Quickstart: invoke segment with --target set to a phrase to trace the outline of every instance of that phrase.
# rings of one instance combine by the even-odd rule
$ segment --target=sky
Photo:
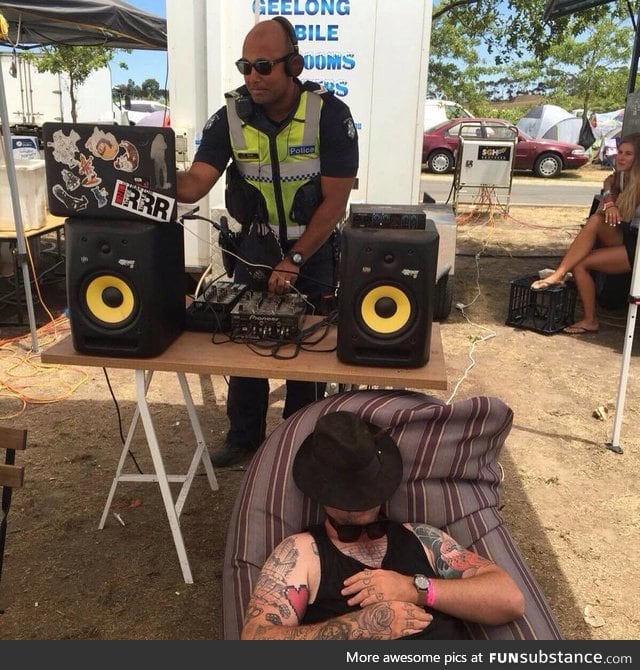
[[[130,54],[119,51],[111,64],[112,85],[126,84],[129,79],[133,80],[135,84],[140,85],[147,79],[157,79],[161,89],[168,88],[167,77],[167,53],[162,51],[133,50]],[[124,0],[129,4],[157,16],[166,17],[166,9],[165,0]],[[120,62],[126,62],[128,69],[122,69],[118,66]]]

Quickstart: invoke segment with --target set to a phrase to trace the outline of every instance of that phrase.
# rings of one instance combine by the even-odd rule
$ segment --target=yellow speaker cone
[[[135,308],[135,296],[127,283],[118,277],[111,275],[103,275],[93,279],[88,285],[86,291],[86,303],[90,314],[104,323],[113,324],[120,324],[131,317]]]
[[[361,302],[360,311],[364,324],[374,332],[386,335],[396,333],[405,327],[411,318],[411,303],[405,292],[396,287],[387,285],[381,285],[369,290]],[[388,316],[385,312],[389,312]]]

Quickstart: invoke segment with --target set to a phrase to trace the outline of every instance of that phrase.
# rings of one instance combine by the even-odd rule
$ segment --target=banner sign
[[[363,130],[363,121],[372,99],[371,85],[372,49],[375,15],[369,4],[360,0],[258,0],[258,6],[261,20],[283,15],[294,27],[298,41],[299,50],[304,60],[304,71],[300,79],[316,82],[333,93],[350,107],[359,133]],[[252,7],[255,12],[255,2],[251,2]]]

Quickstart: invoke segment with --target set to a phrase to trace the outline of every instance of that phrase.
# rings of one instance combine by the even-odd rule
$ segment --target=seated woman
[[[533,282],[531,288],[535,290],[546,289],[553,285],[563,283],[567,273],[572,272],[583,307],[583,319],[565,328],[563,332],[571,334],[597,333],[599,327],[596,310],[596,286],[590,271],[597,271],[609,274],[621,274],[631,271],[634,261],[638,230],[630,224],[640,203],[640,133],[635,133],[621,139],[616,157],[616,171],[605,179],[603,195],[600,207],[587,221],[572,243],[555,271],[546,278]],[[597,240],[601,246],[594,249]]]

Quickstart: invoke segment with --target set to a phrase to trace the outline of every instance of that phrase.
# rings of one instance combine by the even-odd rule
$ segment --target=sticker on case
[[[73,196],[66,192],[60,184],[55,184],[52,188],[53,195],[69,209],[78,212],[87,208],[88,204],[88,198],[84,195],[78,198]]]
[[[116,180],[114,191],[111,203],[113,206],[159,222],[169,222],[175,203],[175,199],[134,184],[127,183],[120,180]]]
[[[81,137],[75,130],[71,129],[68,136],[62,130],[58,130],[53,133],[52,141],[47,143],[47,146],[52,149],[53,158],[58,162],[66,165],[70,167],[74,167],[78,165],[78,161],[76,155],[79,151],[77,144]]]
[[[119,170],[131,173],[137,169],[139,165],[139,154],[137,148],[130,142],[126,140],[122,140],[119,146],[119,150],[121,151],[114,161],[115,168]]]
[[[96,126],[92,134],[85,143],[85,147],[96,157],[107,161],[111,161],[117,156],[119,148],[117,140],[113,133],[102,131]]]

